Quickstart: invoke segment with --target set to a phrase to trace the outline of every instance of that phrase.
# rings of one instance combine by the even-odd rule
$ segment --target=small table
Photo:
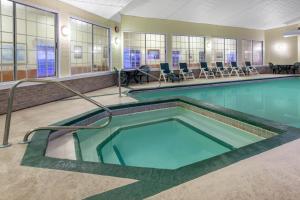
[[[290,70],[294,69],[293,68],[293,65],[289,65],[291,64],[287,65],[277,65],[276,64],[279,75],[282,71],[284,71],[288,74]],[[294,72],[295,74],[295,71]]]
[[[121,79],[122,84],[128,86],[131,81],[134,80],[136,84],[137,83],[141,83],[142,81],[142,72],[141,72],[138,70],[133,68],[131,69],[124,69],[121,71],[121,75],[122,81]],[[148,75],[144,75],[147,77],[147,82],[149,82],[149,77]]]

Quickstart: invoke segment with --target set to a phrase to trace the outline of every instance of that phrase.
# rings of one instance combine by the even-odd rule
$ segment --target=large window
[[[129,32],[125,32],[123,36],[124,38],[124,42],[123,46],[124,46],[123,56],[124,68],[135,68],[140,66],[146,64],[153,67],[159,67],[159,64],[166,61],[166,40],[165,35],[157,34],[134,33]]]
[[[14,80],[14,61],[13,30],[13,3],[9,1],[3,0],[1,0],[1,10],[0,8],[1,16],[1,27],[0,25],[1,33],[1,38],[0,36],[1,44],[1,66],[0,71],[1,75],[0,80],[1,82]]]
[[[72,18],[71,21],[71,65],[71,75],[91,72],[108,71],[110,63],[110,50],[109,33],[109,29],[75,19]]]
[[[246,63],[244,62],[248,61],[252,62],[252,41],[250,40],[242,40],[242,63]]]
[[[192,67],[201,65],[200,64],[200,62],[205,61],[205,49],[204,45],[205,41],[204,37],[192,36],[173,36],[172,39],[172,59],[173,65],[174,67],[178,67],[179,63],[187,63]]]
[[[243,64],[245,61],[249,61],[252,62],[253,65],[263,65],[263,42],[261,41],[243,40],[242,43],[242,52]]]
[[[1,54],[0,77],[0,82],[29,78],[34,78],[51,77],[56,75],[56,28],[55,20],[56,22],[56,14],[9,1],[5,0],[1,0],[0,8],[1,20],[0,32]],[[14,7],[16,11],[14,15]],[[14,30],[14,24],[16,25]]]
[[[203,37],[193,36],[189,38],[189,47],[190,52],[189,59],[189,63],[191,67],[196,67],[200,66],[200,62],[204,62],[205,60],[205,38]]]
[[[225,64],[230,65],[232,61],[233,62],[236,62],[237,60],[237,41],[234,39],[225,39]]]
[[[263,63],[263,42],[259,41],[253,41],[253,65],[262,65]]]
[[[179,63],[189,63],[189,37],[187,36],[173,36],[172,39],[172,62],[174,67],[178,67],[179,65]]]
[[[225,55],[224,48],[224,38],[212,38],[211,41],[211,62],[214,66],[216,62],[224,62],[224,53]]]

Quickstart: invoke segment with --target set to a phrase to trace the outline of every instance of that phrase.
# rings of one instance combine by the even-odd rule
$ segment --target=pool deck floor
[[[40,168],[29,167],[20,165],[23,156],[27,145],[17,144],[22,138],[27,130],[41,126],[45,126],[77,115],[95,108],[93,105],[80,99],[72,98],[34,107],[18,111],[13,113],[10,142],[14,145],[8,148],[0,149],[0,199],[83,199],[115,189],[136,182],[137,180],[107,176]],[[241,161],[221,169],[192,180],[149,197],[147,199],[199,199],[204,200],[237,199],[241,200],[248,199],[267,199],[274,200],[291,199],[300,200],[300,140],[298,139],[273,149]],[[106,105],[110,105],[137,101],[130,97],[118,97],[118,87],[112,87],[88,93],[94,99]],[[199,79],[187,81],[180,83],[163,83],[162,86],[166,86],[180,84],[192,84],[222,81],[230,81],[240,79],[260,78],[273,77],[273,75],[260,75],[243,78],[230,78],[210,80]],[[71,149],[59,145],[64,145],[64,141],[69,142],[63,138],[61,142],[56,144],[56,148],[61,148],[67,155]],[[5,115],[0,115],[0,136],[2,140],[4,125]],[[157,83],[146,84],[131,86],[133,88],[156,87]],[[122,88],[124,92],[128,89]],[[111,94],[106,96],[103,94]]]

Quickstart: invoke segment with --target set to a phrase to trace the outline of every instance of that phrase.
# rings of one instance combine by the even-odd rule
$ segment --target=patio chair
[[[200,65],[200,71],[199,78],[203,77],[202,76],[203,74],[205,78],[208,79],[210,77],[215,78],[215,76],[212,70],[208,68],[207,62],[201,62]]]
[[[274,64],[270,62],[269,64],[269,68],[272,70],[273,74],[276,74],[278,69],[278,67],[274,65]]]
[[[141,71],[137,71],[137,73],[135,74],[139,80],[140,83],[143,83],[143,77],[146,77],[147,83],[149,83],[149,75],[148,75],[150,72],[151,71],[149,66],[147,65],[143,65],[138,69]]]
[[[173,81],[172,82],[176,81],[180,81],[180,79],[174,72],[170,70],[169,65],[168,63],[160,63],[160,80],[163,79],[166,83],[169,80]]]
[[[188,68],[187,63],[179,63],[180,69],[180,73],[184,79],[184,80],[191,79],[195,79],[194,73]]]
[[[292,67],[291,69],[294,75],[295,73],[296,75],[296,71],[299,70],[300,66],[300,62],[296,62]]]
[[[250,74],[255,74],[255,75],[259,74],[258,69],[257,71],[256,67],[252,66],[250,61],[246,61],[245,64],[246,67]]]
[[[231,75],[230,73],[231,77],[233,72],[234,73],[238,76],[245,76],[245,74],[242,68],[237,65],[237,62],[231,62],[231,67],[230,65],[231,71]]]
[[[229,77],[230,77],[230,75],[229,70],[224,67],[223,62],[216,62],[217,74],[218,72],[221,76],[222,77],[226,76]]]

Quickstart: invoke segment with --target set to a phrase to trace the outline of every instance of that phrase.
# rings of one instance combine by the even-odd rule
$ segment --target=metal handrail
[[[161,79],[160,79],[153,75],[144,71],[137,68],[136,69],[136,70],[142,73],[151,77],[151,78],[156,79],[159,83],[158,89],[160,86],[161,88]]]
[[[10,90],[8,100],[6,119],[5,123],[5,127],[2,146],[1,144],[0,148],[3,148],[12,145],[8,143],[9,135],[10,131],[11,119],[13,103],[15,91],[18,85],[19,85],[26,82],[49,83],[53,83],[60,87],[69,91],[85,100],[86,100],[95,105],[101,108],[107,112],[108,114],[108,120],[103,124],[99,126],[51,126],[36,128],[29,131],[25,135],[22,143],[26,143],[30,142],[28,139],[30,135],[34,132],[38,130],[68,130],[89,129],[98,129],[103,128],[110,124],[110,123],[112,119],[112,111],[108,108],[94,100],[79,92],[71,88],[60,82],[52,80],[29,79],[28,79],[24,79],[17,82]]]
[[[134,70],[136,70],[148,76],[149,76],[154,79],[158,81],[159,83],[158,89],[159,88],[161,87],[161,79],[156,77],[156,76],[153,75],[137,68]],[[123,96],[122,95],[121,84],[121,73],[123,69],[119,69],[115,68],[118,72],[118,81],[119,93],[119,97]]]

